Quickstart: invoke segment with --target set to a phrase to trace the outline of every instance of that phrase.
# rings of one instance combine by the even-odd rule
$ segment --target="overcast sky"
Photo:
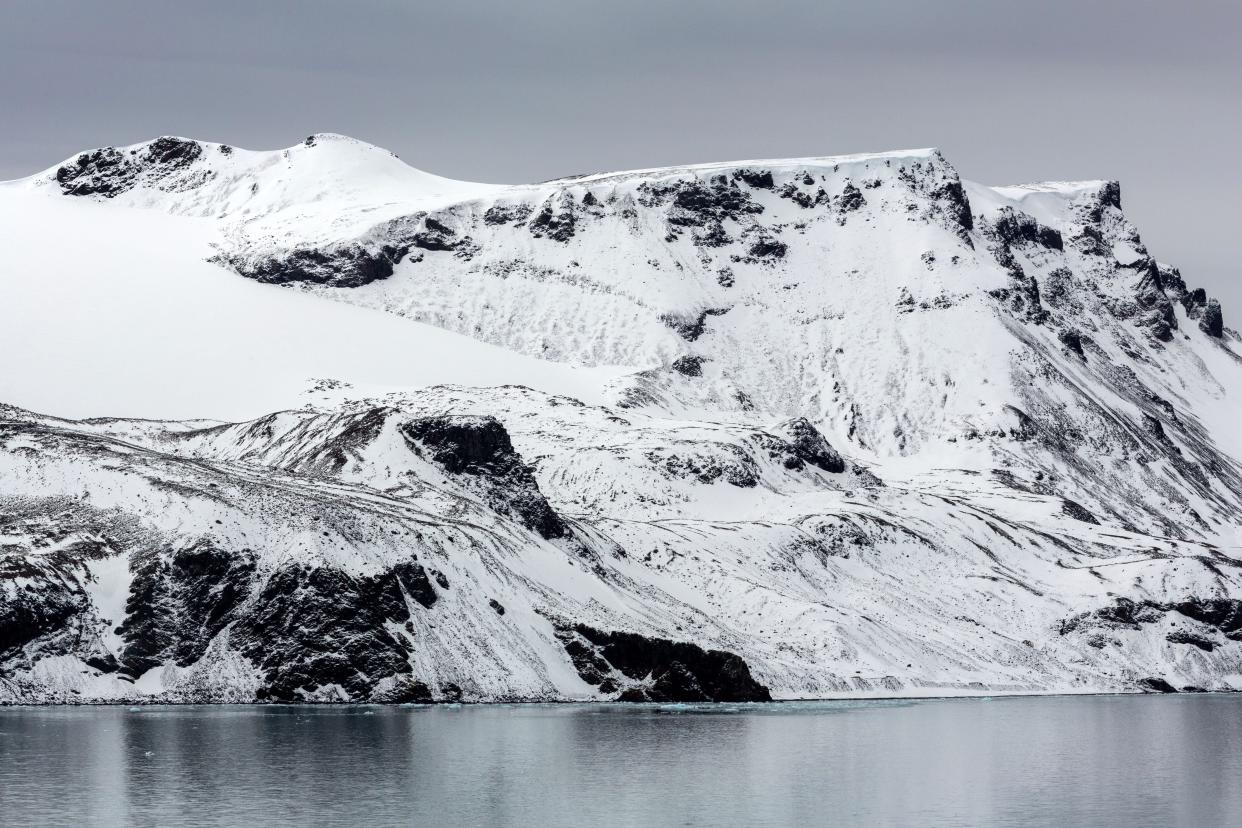
[[[385,146],[416,167],[451,177],[498,182],[534,181],[573,173],[694,162],[939,146],[965,178],[996,184],[1042,179],[1118,178],[1124,205],[1156,257],[1181,267],[1188,282],[1222,296],[1227,324],[1242,323],[1242,275],[1239,263],[1242,103],[1242,2],[1238,0],[873,0],[849,3],[832,0],[563,2],[323,0],[0,0],[0,180],[47,168],[79,150],[175,134],[259,149],[289,146],[314,131],[342,132]]]

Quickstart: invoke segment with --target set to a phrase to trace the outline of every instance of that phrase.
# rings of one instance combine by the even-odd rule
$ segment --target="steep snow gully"
[[[283,151],[259,152],[179,138],[87,152],[0,189],[0,702],[172,701],[721,700],[996,693],[1242,689],[1242,342],[1219,303],[1152,256],[1123,212],[1116,181],[1057,182],[991,188],[965,181],[937,150],[650,169],[507,187],[451,181],[412,169],[381,148],[326,133]]]

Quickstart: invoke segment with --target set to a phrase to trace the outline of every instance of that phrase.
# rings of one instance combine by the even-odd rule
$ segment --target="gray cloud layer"
[[[1174,3],[1143,0],[947,0],[646,2],[399,2],[395,0],[217,0],[190,3],[146,0],[0,0],[0,179],[25,175],[85,148],[178,134],[257,148],[284,147],[315,131],[339,131],[385,146],[416,167],[457,178],[513,182],[587,171],[742,158],[812,155],[938,145],[965,176],[992,184],[1051,178],[1119,178],[1126,206],[1155,254],[1222,297],[1230,325],[1242,321],[1242,289],[1234,243],[1239,224],[1237,147],[1242,125],[1242,4],[1232,0]]]

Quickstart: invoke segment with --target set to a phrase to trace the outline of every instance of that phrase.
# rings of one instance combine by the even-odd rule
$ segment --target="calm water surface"
[[[1242,826],[1242,696],[1148,696],[822,703],[700,708],[639,706],[289,707],[0,708],[0,822],[4,825],[195,825],[644,826],[982,825],[987,826]]]

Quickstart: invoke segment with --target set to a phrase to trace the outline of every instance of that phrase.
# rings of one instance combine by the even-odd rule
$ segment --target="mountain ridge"
[[[55,377],[67,409],[98,417],[109,398],[143,419],[58,420],[6,407],[0,417],[0,496],[6,587],[0,598],[0,700],[321,700],[684,699],[1242,688],[1237,545],[1242,545],[1242,447],[1231,424],[1242,379],[1239,339],[1216,302],[1152,256],[1123,212],[1116,181],[1054,182],[993,188],[964,180],[938,150],[668,167],[507,186],[453,182],[411,169],[381,149],[326,133],[264,154],[175,138],[83,153],[44,173],[0,185],[0,210],[20,233],[6,254],[9,368],[0,401],[36,408]],[[125,331],[84,309],[89,294],[126,319]],[[202,421],[214,396],[229,415]],[[230,337],[231,318],[261,308]],[[58,243],[80,256],[48,256]]]

